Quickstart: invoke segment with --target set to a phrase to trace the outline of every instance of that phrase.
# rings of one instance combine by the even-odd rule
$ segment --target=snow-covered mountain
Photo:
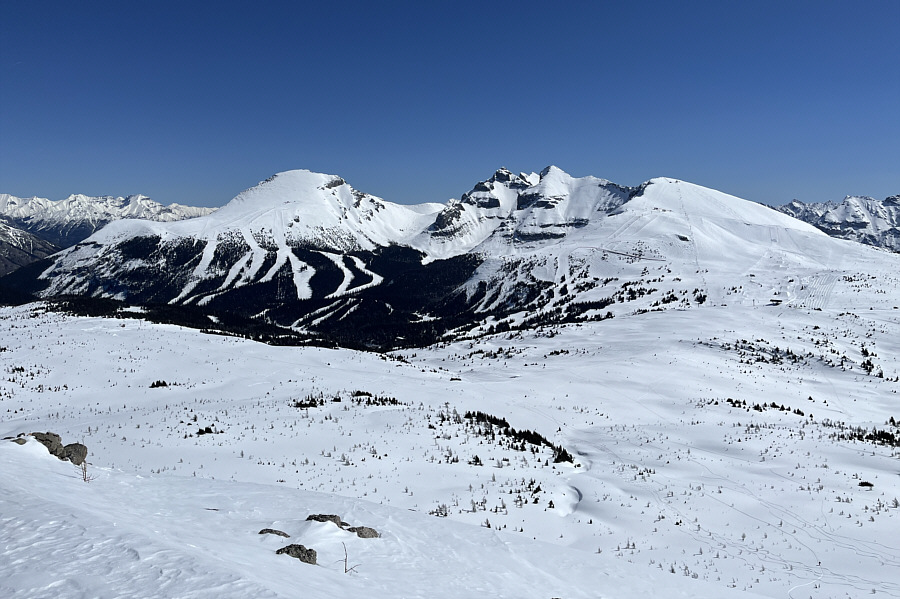
[[[811,224],[832,236],[856,241],[900,253],[900,194],[880,201],[869,197],[848,196],[839,204],[834,202],[814,203],[808,204],[795,200],[776,209]]]
[[[423,233],[413,239],[411,245],[424,252],[428,261],[474,251],[484,254],[505,253],[512,248],[532,248],[536,243],[566,238],[569,232],[586,226],[609,214],[626,202],[635,190],[613,184],[606,180],[593,177],[574,178],[557,167],[551,166],[539,173],[513,175],[508,169],[501,168],[489,179],[479,183],[457,201],[450,201]]]
[[[183,206],[178,204],[162,205],[141,194],[124,197],[103,196],[97,197],[75,194],[58,201],[35,197],[29,198],[20,198],[7,194],[0,194],[0,219],[37,236],[58,247],[68,247],[86,238],[110,222],[121,219],[140,219],[167,222],[193,218],[210,214],[214,209],[210,208]]]
[[[20,267],[46,257],[58,251],[56,247],[44,240],[30,233],[7,224],[0,220],[0,277]]]
[[[351,345],[386,347],[435,341],[450,330],[495,330],[541,323],[605,319],[623,311],[658,310],[727,301],[730,290],[710,285],[705,273],[713,269],[739,286],[748,272],[791,264],[811,272],[838,271],[843,260],[868,250],[830,238],[815,227],[765,207],[713,190],[669,178],[653,179],[634,189],[593,177],[575,178],[552,166],[539,173],[514,175],[504,168],[450,204],[397,205],[352,189],[341,177],[302,171],[283,172],[238,195],[230,204],[203,218],[164,223],[134,220],[115,221],[80,244],[59,254],[35,283],[42,298],[73,296],[117,299],[131,303],[182,306],[218,319],[226,313],[283,327],[294,333]],[[810,293],[805,286],[772,284],[756,299],[764,303],[779,292],[802,304]],[[664,274],[651,277],[650,267]]]
[[[115,221],[79,245],[4,278],[0,285],[38,286],[50,302],[0,308],[0,534],[0,595],[10,597],[294,597],[299,579],[311,597],[524,597],[814,597],[900,596],[900,479],[897,474],[900,367],[900,255],[835,238],[795,218],[714,190],[663,177],[630,189],[552,169],[517,176],[503,169],[449,205],[398,206],[353,190],[340,178],[301,171],[279,174],[208,217],[172,223]],[[52,431],[89,449],[84,471],[51,456],[34,432]],[[318,552],[315,567],[277,552],[291,543]],[[278,341],[270,345],[173,326],[181,323]],[[376,353],[324,346],[321,342],[403,350]],[[379,538],[360,538],[343,522],[377,529]],[[312,338],[319,347],[285,347]]]

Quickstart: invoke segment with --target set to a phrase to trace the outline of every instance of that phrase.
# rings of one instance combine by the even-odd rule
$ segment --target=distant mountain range
[[[616,314],[726,304],[738,285],[760,286],[752,301],[768,302],[774,297],[797,306],[819,307],[828,301],[810,295],[823,263],[836,272],[848,257],[866,261],[871,250],[832,239],[812,225],[762,205],[678,180],[657,178],[632,189],[593,177],[574,178],[552,165],[539,173],[514,173],[504,168],[449,204],[398,205],[356,190],[339,177],[299,170],[280,173],[239,195],[223,208],[201,217],[170,222],[130,219],[114,220],[82,242],[1,280],[1,286],[32,297],[114,301],[140,306],[166,320],[203,328],[254,331],[274,341],[330,343],[376,349],[427,344],[444,338],[556,323],[606,319]],[[775,279],[767,268],[783,269],[790,264],[791,278]]]
[[[61,248],[70,246],[86,238],[110,222],[122,219],[138,219],[162,222],[169,222],[209,215],[215,208],[193,207],[174,204],[164,206],[143,195],[133,195],[125,197],[102,196],[96,197],[74,194],[63,200],[55,201],[37,197],[20,198],[6,194],[0,194],[0,218],[9,224],[32,233]]]
[[[193,218],[210,214],[214,209],[173,204],[164,206],[143,195],[134,195],[126,197],[72,195],[65,199],[56,201],[36,197],[20,198],[7,194],[0,194],[0,275],[82,241],[110,222],[122,219],[139,219],[164,222]]]
[[[832,202],[806,204],[796,200],[777,208],[782,212],[809,223],[832,236],[900,252],[900,195],[895,195],[881,201],[868,197],[848,196],[840,204]]]

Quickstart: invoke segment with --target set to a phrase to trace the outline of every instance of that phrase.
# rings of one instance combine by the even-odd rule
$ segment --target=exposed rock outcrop
[[[369,527],[363,526],[356,527],[351,527],[346,530],[349,532],[356,533],[358,537],[363,538],[379,538],[380,534],[374,529]]]
[[[344,528],[350,525],[345,522],[343,522],[340,516],[331,514],[313,514],[308,516],[306,520],[308,521],[327,522],[331,522],[335,523],[339,528]]]
[[[361,538],[379,538],[380,534],[375,529],[364,526],[359,526],[351,527],[348,523],[343,521],[340,516],[331,514],[312,514],[307,517],[306,521],[329,522],[333,522],[339,527],[357,535]]]
[[[62,459],[64,455],[64,449],[59,435],[51,432],[33,432],[32,436],[46,447],[50,454]]]
[[[317,555],[315,549],[310,549],[298,544],[291,544],[277,550],[275,554],[286,554],[308,564],[316,565]]]
[[[84,463],[88,453],[88,449],[85,445],[78,443],[74,443],[63,445],[60,435],[50,432],[35,432],[30,435],[45,446],[51,454],[62,460],[67,460],[78,466]]]
[[[270,534],[280,536],[286,538],[290,538],[290,535],[282,531],[275,529],[268,528],[264,528],[257,533],[261,535],[266,534]]]
[[[63,455],[60,459],[68,460],[77,466],[80,466],[86,459],[88,451],[85,445],[78,443],[74,443],[63,446]]]

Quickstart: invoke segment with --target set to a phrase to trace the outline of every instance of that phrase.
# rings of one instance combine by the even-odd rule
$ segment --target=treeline
[[[486,424],[499,429],[499,433],[524,444],[516,449],[524,450],[525,443],[537,446],[546,446],[554,452],[554,463],[568,462],[574,464],[574,458],[565,448],[554,444],[541,434],[530,430],[518,430],[510,426],[504,418],[498,417],[479,411],[466,411],[464,418],[478,424]]]

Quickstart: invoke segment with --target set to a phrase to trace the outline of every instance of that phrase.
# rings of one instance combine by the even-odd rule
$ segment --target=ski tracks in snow
[[[804,308],[818,310],[826,308],[833,289],[838,279],[836,274],[829,273],[814,275],[807,277],[801,278],[804,293],[802,297],[798,298],[797,305]]]

